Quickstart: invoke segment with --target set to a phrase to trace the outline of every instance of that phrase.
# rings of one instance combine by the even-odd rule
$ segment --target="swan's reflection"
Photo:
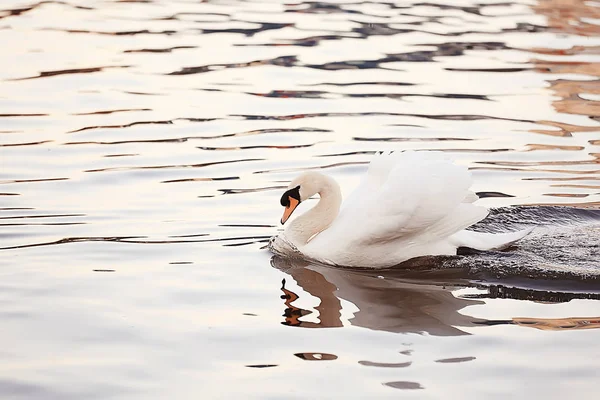
[[[320,304],[314,308],[318,313],[317,322],[303,321],[302,318],[312,312],[293,305],[299,296],[287,288],[285,278],[282,287],[285,308],[283,324],[308,328],[327,328],[343,326],[341,300],[348,300],[359,309],[349,321],[353,325],[370,329],[401,333],[426,333],[439,336],[452,336],[469,334],[461,329],[465,327],[487,326],[508,324],[547,330],[566,330],[600,328],[600,317],[551,319],[515,318],[508,320],[490,320],[480,319],[461,314],[460,310],[469,305],[484,304],[475,298],[455,297],[439,278],[428,283],[407,281],[398,277],[396,272],[392,270],[372,272],[372,271],[340,269],[313,264],[299,260],[291,260],[275,256],[270,260],[273,266],[291,276],[303,290],[320,300]],[[539,300],[543,300],[548,296],[548,292],[539,291]],[[452,286],[467,283],[452,278]],[[526,299],[535,301],[529,289]],[[520,293],[518,288],[511,298],[515,298]]]
[[[342,305],[340,299],[349,300],[359,309],[349,321],[353,325],[378,330],[393,332],[427,332],[434,335],[458,335],[467,334],[456,327],[463,326],[471,326],[479,320],[461,314],[457,311],[471,304],[483,304],[478,300],[456,298],[451,291],[440,286],[404,282],[393,278],[380,279],[382,271],[376,273],[332,268],[274,256],[271,260],[273,266],[291,276],[303,290],[320,300],[320,304],[315,308],[319,313],[317,322],[302,321],[301,317],[311,312],[292,305],[298,296],[284,286],[282,288],[286,306],[284,324],[303,327],[343,327],[341,316]]]

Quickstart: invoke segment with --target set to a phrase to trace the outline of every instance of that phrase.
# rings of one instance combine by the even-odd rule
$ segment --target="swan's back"
[[[398,263],[412,257],[427,254],[451,254],[456,248],[449,240],[450,236],[487,217],[487,209],[471,204],[475,197],[469,190],[472,182],[471,174],[466,167],[455,165],[439,152],[411,152],[379,153],[372,159],[366,177],[344,203],[342,210],[331,226],[306,245],[306,252],[327,262],[351,266],[356,265],[371,266],[388,265],[393,258]]]

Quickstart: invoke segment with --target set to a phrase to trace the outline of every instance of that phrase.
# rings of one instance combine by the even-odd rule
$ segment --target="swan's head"
[[[281,224],[284,224],[289,218],[300,203],[319,192],[323,184],[324,176],[316,172],[307,172],[302,174],[293,180],[288,187],[287,191],[283,194],[280,201],[281,205],[285,207],[284,213],[281,219]]]

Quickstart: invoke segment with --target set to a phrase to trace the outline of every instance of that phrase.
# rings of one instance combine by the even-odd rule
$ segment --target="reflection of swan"
[[[320,304],[314,308],[318,313],[318,322],[303,321],[301,318],[312,312],[295,307],[292,303],[299,297],[285,285],[282,288],[286,306],[284,324],[309,328],[327,328],[343,326],[341,299],[349,301],[359,309],[349,321],[353,325],[381,331],[418,333],[425,332],[434,335],[446,336],[465,335],[457,326],[474,326],[473,323],[485,321],[459,314],[458,310],[470,305],[482,304],[477,300],[456,298],[449,290],[437,285],[411,283],[388,277],[383,279],[363,271],[337,269],[274,256],[271,261],[273,266],[291,276],[303,290],[320,300]]]
[[[345,203],[344,208],[340,213],[341,193],[338,184],[331,178],[316,172],[308,172],[301,175],[291,183],[281,199],[281,204],[286,207],[281,223],[285,223],[300,203],[318,193],[321,198],[316,206],[290,223],[282,234],[271,241],[271,249],[278,254],[289,254],[292,249],[311,259],[329,264],[353,267],[369,267],[380,268],[396,265],[411,258],[424,255],[455,255],[458,247],[467,247],[482,250],[503,248],[526,235],[530,231],[523,231],[499,234],[472,232],[464,229],[486,217],[488,213],[486,209],[472,204],[478,197],[469,190],[472,180],[467,168],[454,165],[437,152],[403,152],[377,155],[372,160],[366,177]]]
[[[459,313],[461,309],[470,305],[482,304],[482,302],[465,296],[456,298],[449,289],[438,284],[448,280],[460,284],[467,281],[457,281],[449,275],[438,275],[439,282],[413,282],[400,277],[405,275],[403,270],[386,270],[375,273],[366,271],[332,268],[307,262],[274,256],[270,261],[273,266],[291,276],[304,291],[320,300],[320,304],[313,309],[318,313],[317,322],[309,322],[302,319],[312,311],[301,309],[293,304],[299,296],[287,287],[284,281],[283,289],[286,308],[284,313],[286,325],[308,328],[330,328],[343,326],[342,313],[342,299],[351,302],[359,309],[349,321],[352,325],[377,330],[402,333],[417,333],[426,332],[432,335],[444,336],[467,335],[460,327],[475,327],[501,325],[514,325],[545,330],[572,330],[600,328],[600,317],[551,319],[533,318],[515,318],[503,320],[488,320],[475,318]],[[582,294],[562,294],[554,292],[516,289],[508,298],[516,299],[548,301],[568,301]],[[503,292],[511,292],[511,288],[503,287]]]

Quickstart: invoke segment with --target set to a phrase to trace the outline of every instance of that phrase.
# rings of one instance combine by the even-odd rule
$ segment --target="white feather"
[[[371,162],[365,178],[345,202],[342,209],[335,219],[329,219],[326,227],[307,242],[294,243],[298,250],[307,256],[325,262],[348,266],[381,268],[398,264],[413,257],[425,255],[455,255],[457,247],[468,245],[478,249],[492,249],[519,239],[529,232],[501,235],[485,234],[463,231],[467,227],[485,218],[488,210],[473,203],[478,197],[469,190],[472,183],[471,175],[466,167],[453,164],[442,153],[430,152],[401,152],[375,155]],[[308,221],[302,221],[289,229],[290,237],[301,237],[298,232],[305,226],[309,226]],[[322,197],[321,201],[330,202],[334,200]]]

